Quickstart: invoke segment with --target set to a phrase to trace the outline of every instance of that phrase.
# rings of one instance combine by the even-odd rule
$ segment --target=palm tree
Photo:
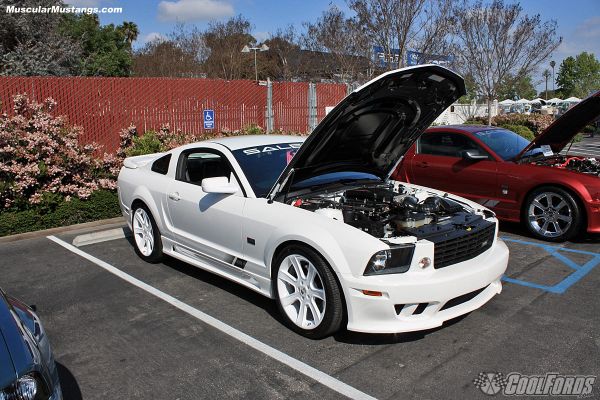
[[[548,100],[548,79],[550,78],[551,74],[549,70],[547,69],[545,69],[542,74],[542,75],[545,79],[545,99]]]
[[[139,31],[137,26],[134,22],[126,21],[122,23],[122,24],[119,28],[124,35],[126,40],[131,48],[132,42],[136,40],[139,34]]]

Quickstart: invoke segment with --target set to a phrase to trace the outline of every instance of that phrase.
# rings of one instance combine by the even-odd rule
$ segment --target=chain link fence
[[[293,82],[281,82],[238,80],[233,81],[201,79],[161,78],[47,77],[0,77],[0,98],[3,112],[12,113],[13,95],[24,94],[40,102],[51,96],[58,104],[54,114],[67,116],[71,124],[82,126],[84,130],[80,143],[95,142],[104,146],[106,152],[118,149],[120,130],[133,124],[141,131],[160,128],[162,124],[169,124],[171,129],[196,134],[215,134],[222,131],[234,131],[255,124],[270,132],[277,131],[310,132],[326,114],[326,108],[334,106],[346,96],[349,88],[344,84]],[[202,110],[214,110],[213,129],[205,129]]]

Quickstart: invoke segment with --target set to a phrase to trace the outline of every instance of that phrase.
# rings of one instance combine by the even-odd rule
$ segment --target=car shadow
[[[219,289],[223,290],[255,306],[259,307],[269,314],[274,320],[286,329],[289,329],[279,311],[274,300],[268,298],[254,291],[227,279],[169,256],[165,254],[162,264],[191,278],[199,280]],[[360,345],[385,345],[412,342],[423,339],[428,335],[455,324],[467,317],[471,313],[468,313],[445,322],[442,326],[427,330],[415,332],[392,334],[377,334],[354,332],[343,328],[333,336],[334,340],[341,343]],[[131,245],[135,246],[134,239],[130,236],[125,236]],[[345,318],[341,326],[346,326],[347,322]]]
[[[227,279],[169,256],[166,256],[162,262],[164,265],[190,277],[201,281],[225,291],[251,304],[261,308],[282,325],[285,324],[279,313],[274,301],[252,290]]]
[[[286,329],[289,329],[286,325],[273,300],[240,285],[219,276],[195,267],[167,255],[163,261],[163,264],[175,270],[192,278],[200,280],[210,285],[226,291],[231,294],[253,305],[261,308],[265,311],[278,323]],[[394,334],[371,334],[348,331],[345,327],[337,333],[333,335],[333,339],[341,343],[360,345],[385,345],[412,342],[423,339],[428,335],[437,331],[453,325],[461,321],[471,313],[469,313],[445,322],[442,326],[423,331]]]
[[[57,371],[59,376],[60,384],[64,400],[81,400],[83,399],[81,391],[76,379],[67,367],[60,363],[56,362]]]

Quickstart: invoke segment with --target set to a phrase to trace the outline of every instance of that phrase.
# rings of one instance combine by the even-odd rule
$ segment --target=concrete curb
[[[0,237],[0,244],[13,242],[22,240],[33,239],[67,232],[72,233],[84,232],[89,230],[92,228],[101,227],[106,229],[122,227],[126,225],[126,223],[123,217],[116,217],[114,218],[101,220],[78,224],[54,228],[38,231],[30,232],[2,237]]]
[[[128,228],[124,227],[117,227],[119,228],[108,229],[104,230],[96,231],[89,233],[82,234],[77,236],[73,239],[72,244],[77,247],[98,243],[120,239],[121,239],[132,235]]]

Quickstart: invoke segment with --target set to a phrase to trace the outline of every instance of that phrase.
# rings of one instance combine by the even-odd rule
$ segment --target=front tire
[[[287,326],[296,332],[308,338],[319,339],[331,335],[339,330],[342,322],[344,310],[341,291],[333,272],[322,256],[312,249],[306,246],[293,245],[286,248],[274,259],[274,280],[275,296],[278,308],[285,321]]]
[[[584,215],[581,207],[574,197],[568,192],[560,188],[551,186],[537,188],[528,196],[525,202],[524,213],[524,221],[529,231],[537,238],[548,241],[557,242],[567,241],[579,233]]]
[[[132,227],[134,242],[134,248],[139,257],[145,261],[151,263],[156,263],[161,261],[163,257],[161,236],[154,219],[151,213],[145,205],[139,205],[133,208]]]

